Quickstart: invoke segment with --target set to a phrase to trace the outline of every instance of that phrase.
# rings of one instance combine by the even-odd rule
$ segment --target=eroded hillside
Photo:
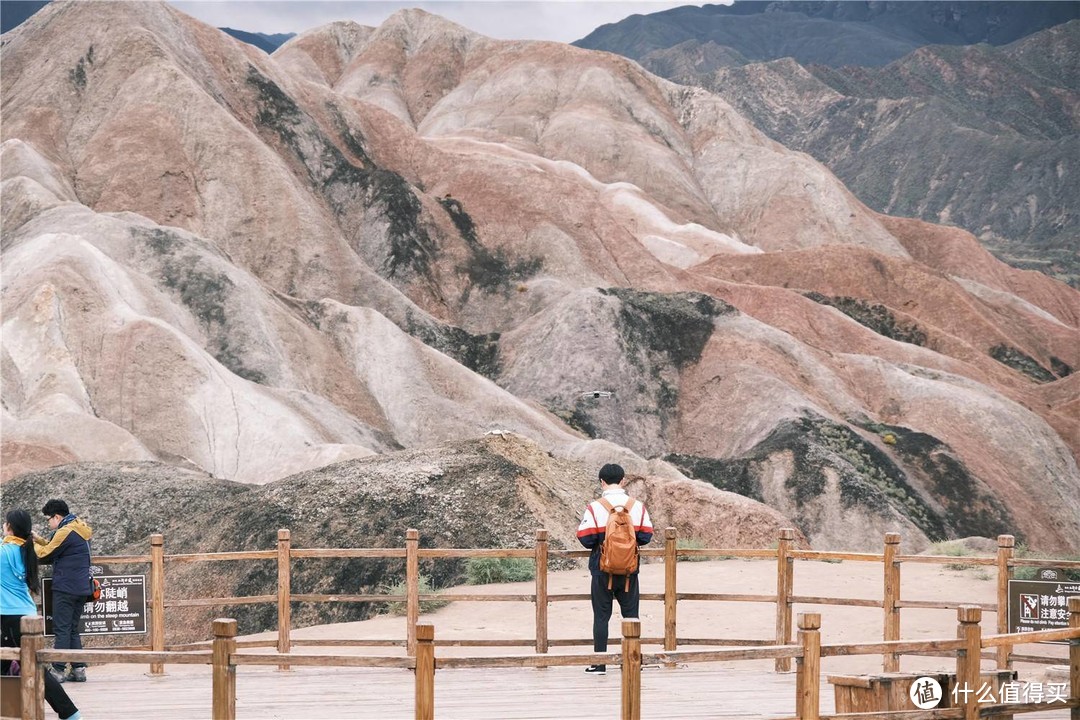
[[[556,44],[494,41],[421,11],[402,11],[375,29],[340,22],[300,34],[269,57],[160,3],[55,3],[2,38],[3,477],[78,462],[150,462],[284,493],[275,508],[302,507],[313,487],[294,495],[280,489],[290,476],[355,494],[365,513],[382,509],[340,461],[378,465],[405,449],[418,465],[402,473],[397,491],[417,502],[439,443],[468,443],[491,432],[515,432],[559,460],[580,463],[582,483],[604,462],[619,461],[633,474],[674,487],[691,476],[768,503],[818,547],[877,547],[882,531],[900,529],[913,543],[1009,530],[1036,548],[1055,550],[1080,548],[1080,423],[1072,370],[1080,365],[1080,293],[1044,276],[1003,266],[965,232],[881,215],[866,208],[824,166],[771,140],[715,95],[663,81],[623,58]]]

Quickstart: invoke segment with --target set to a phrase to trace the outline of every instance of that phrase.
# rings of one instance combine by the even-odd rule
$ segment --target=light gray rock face
[[[2,386],[3,478],[74,462],[159,462],[256,486],[305,472],[317,482],[363,482],[363,473],[338,476],[331,462],[372,463],[403,449],[406,465],[437,445],[514,434],[534,443],[540,455],[590,468],[620,461],[677,522],[721,497],[740,527],[698,533],[717,542],[765,543],[748,525],[794,523],[814,545],[879,547],[881,531],[900,530],[913,542],[1012,532],[1039,549],[1080,549],[1080,411],[1072,368],[1080,367],[1080,293],[1036,274],[1013,270],[992,259],[967,233],[871,213],[822,166],[769,140],[719,98],[657,79],[627,60],[556,44],[494,41],[420,11],[402,11],[376,29],[340,22],[299,35],[269,57],[160,3],[53,3],[2,39]]]

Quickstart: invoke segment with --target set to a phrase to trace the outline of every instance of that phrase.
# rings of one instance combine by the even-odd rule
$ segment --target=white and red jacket
[[[587,506],[577,532],[577,538],[582,545],[592,551],[589,561],[589,568],[593,576],[605,575],[599,570],[599,560],[600,548],[604,540],[609,513],[599,500],[594,500]],[[639,500],[635,499],[633,506],[629,510],[634,527],[638,546],[649,544],[653,535],[653,528],[646,506]],[[629,498],[625,491],[619,487],[603,491],[602,497],[614,507],[624,506]]]

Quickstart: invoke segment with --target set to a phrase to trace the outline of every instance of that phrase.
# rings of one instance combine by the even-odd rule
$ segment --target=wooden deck
[[[451,720],[523,720],[620,717],[620,680],[618,668],[601,677],[586,675],[581,668],[507,669],[440,670],[436,677],[436,718]],[[237,718],[255,720],[374,718],[382,720],[413,719],[413,672],[393,669],[301,668],[282,672],[273,668],[251,667],[237,670]],[[642,674],[642,718],[767,718],[790,717],[794,714],[794,674],[728,669],[708,664],[665,669],[648,667]],[[197,720],[211,717],[211,678],[209,668],[194,666],[170,666],[165,676],[151,677],[143,669],[130,666],[91,667],[87,683],[65,685],[87,720]],[[830,686],[822,688],[822,712],[832,712],[832,691]]]
[[[620,684],[618,669],[602,677],[585,675],[581,668],[542,669],[468,669],[439,671],[436,676],[435,716],[441,720],[564,720],[581,717],[600,720],[619,718]],[[409,720],[413,718],[413,672],[406,670],[332,668],[300,668],[283,672],[267,667],[247,667],[237,670],[237,719],[242,720],[328,720],[347,719]],[[642,675],[642,719],[775,718],[794,716],[794,673],[777,674],[767,669],[735,669],[718,663],[666,668],[645,668]],[[211,678],[208,666],[168,666],[166,676],[148,676],[144,667],[114,665],[89,668],[89,682],[65,686],[87,720],[202,720],[211,718]],[[822,681],[821,714],[833,713],[833,687]],[[1063,720],[1069,717],[1068,709],[1022,716]]]

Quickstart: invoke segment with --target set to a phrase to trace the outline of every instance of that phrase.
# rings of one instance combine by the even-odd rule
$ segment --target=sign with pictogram
[[[1080,583],[1076,582],[1034,580],[1030,581],[1009,580],[1009,600],[1008,623],[1010,633],[1032,632],[1065,628],[1069,627],[1068,597],[1080,596]]]
[[[105,575],[94,573],[101,586],[101,598],[95,602],[88,602],[84,605],[79,631],[80,635],[96,635],[146,633],[146,596],[144,575]],[[52,578],[43,578],[41,582],[46,636],[53,636],[52,619]]]

